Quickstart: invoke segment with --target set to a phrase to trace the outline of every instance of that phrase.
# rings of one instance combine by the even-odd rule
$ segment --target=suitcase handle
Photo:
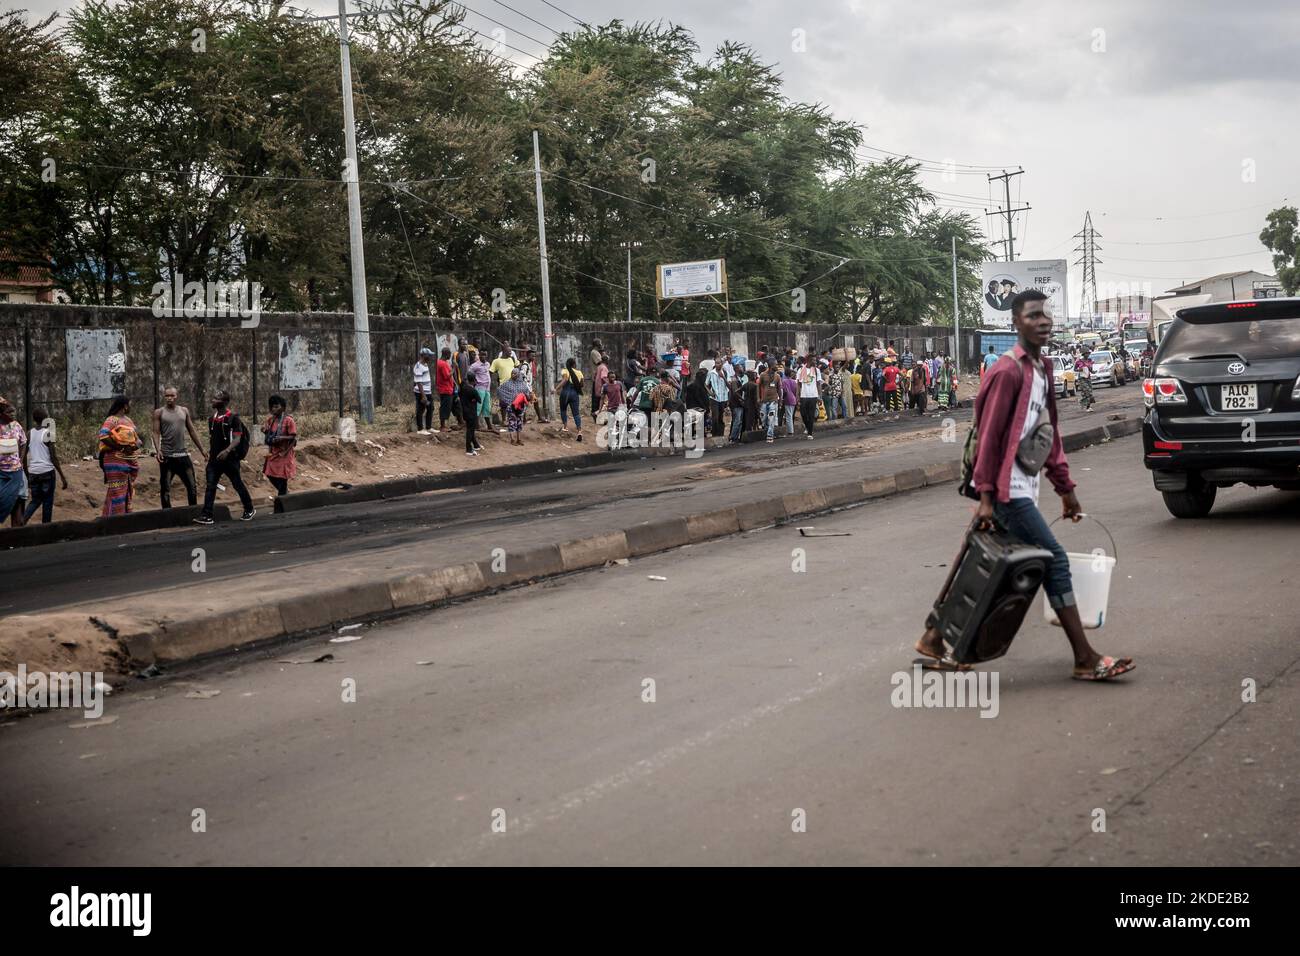
[[[1112,549],[1111,556],[1118,560],[1117,549],[1113,536],[1107,527],[1101,521],[1090,514],[1080,512],[1079,517],[1089,519],[1096,523],[1106,534],[1111,544]],[[1062,515],[1049,523],[1049,529],[1059,521],[1063,519]]]

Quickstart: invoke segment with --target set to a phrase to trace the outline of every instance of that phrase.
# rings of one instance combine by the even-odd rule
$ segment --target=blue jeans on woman
[[[1051,551],[1053,556],[1043,585],[1051,606],[1056,609],[1075,605],[1076,601],[1072,586],[1072,579],[1067,554],[1052,533],[1048,524],[1034,501],[1028,498],[1014,498],[1006,503],[995,503],[994,516],[999,525],[1014,537],[1026,543]]]
[[[568,415],[571,412],[576,428],[581,429],[580,404],[579,393],[567,385],[560,391],[560,412],[563,426],[567,427]]]

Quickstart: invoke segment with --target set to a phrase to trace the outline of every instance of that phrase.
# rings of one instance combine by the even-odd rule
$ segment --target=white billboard
[[[725,262],[721,258],[687,263],[662,264],[658,267],[657,290],[659,298],[664,299],[723,294],[726,290]]]
[[[985,328],[1011,327],[1011,301],[1018,292],[1034,288],[1047,295],[1055,320],[1063,324],[1067,315],[1067,260],[1041,260],[1037,261],[988,262],[982,263],[982,323]]]

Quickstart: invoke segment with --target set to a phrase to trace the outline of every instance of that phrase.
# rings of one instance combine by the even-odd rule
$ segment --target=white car
[[[1058,397],[1067,397],[1075,391],[1075,381],[1076,377],[1073,362],[1067,355],[1052,355],[1054,367],[1054,387]]]
[[[1114,387],[1116,383],[1115,357],[1109,350],[1098,350],[1090,353],[1090,358],[1092,362],[1092,368],[1091,381],[1094,389],[1103,385]]]

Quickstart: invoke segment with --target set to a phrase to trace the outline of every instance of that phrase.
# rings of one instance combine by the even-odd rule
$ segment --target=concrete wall
[[[183,403],[206,410],[208,397],[217,387],[230,390],[237,410],[262,412],[271,393],[284,394],[292,412],[353,411],[356,406],[351,314],[332,313],[263,313],[257,328],[240,329],[238,319],[155,318],[148,308],[23,304],[0,304],[0,393],[14,402],[26,423],[32,406],[43,406],[58,419],[101,416],[109,406],[105,391],[120,389],[132,398],[136,415],[155,406],[163,386],[177,385]],[[951,329],[755,322],[611,323],[556,323],[553,329],[559,361],[573,353],[585,369],[592,339],[599,339],[608,353],[619,358],[630,348],[661,350],[676,339],[689,346],[696,362],[709,348],[736,347],[753,356],[760,346],[822,349],[847,344],[862,348],[890,338],[918,353],[930,349],[951,352]],[[490,320],[461,323],[419,316],[371,316],[371,353],[377,405],[411,404],[409,372],[419,348],[451,346],[461,337],[494,355],[502,341],[542,349],[541,321]],[[962,336],[963,357],[978,355],[978,335]],[[90,329],[122,334],[85,335]]]

